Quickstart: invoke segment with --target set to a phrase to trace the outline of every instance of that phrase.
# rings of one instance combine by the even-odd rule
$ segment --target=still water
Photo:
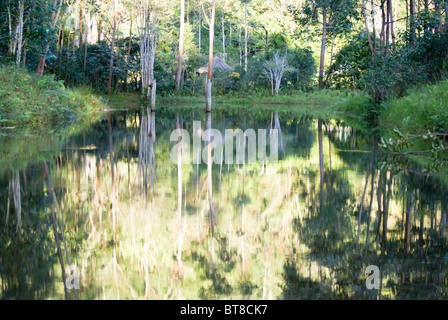
[[[272,112],[268,109],[255,113],[236,107],[218,108],[210,114],[196,107],[173,108],[161,107],[155,114],[141,109],[105,113],[103,120],[84,132],[68,139],[46,136],[37,138],[9,136],[0,140],[0,296],[4,299],[446,299],[448,295],[448,255],[446,222],[447,186],[443,181],[416,174],[379,170],[381,163],[387,162],[372,134],[361,126],[351,126],[342,119],[322,119],[292,112]],[[169,138],[176,126],[193,133],[193,121],[201,121],[201,130],[212,127],[224,133],[225,129],[279,129],[278,162],[262,161],[238,164],[177,164],[170,159],[170,152],[177,144]],[[366,269],[370,264],[379,268],[379,288],[368,289]],[[208,155],[208,143],[201,142],[201,151]]]

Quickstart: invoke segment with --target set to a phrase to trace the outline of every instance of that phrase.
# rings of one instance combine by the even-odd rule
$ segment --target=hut
[[[235,70],[234,69],[224,62],[220,57],[216,56],[214,56],[212,62],[212,72],[226,70],[231,71]],[[203,66],[196,70],[196,74],[201,75],[205,73],[208,73],[208,64],[209,66],[208,62],[207,64]]]

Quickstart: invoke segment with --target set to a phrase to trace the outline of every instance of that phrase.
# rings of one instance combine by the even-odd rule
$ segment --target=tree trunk
[[[81,51],[83,47],[83,0],[80,0],[79,5],[79,50]]]
[[[19,3],[19,19],[17,31],[18,31],[17,38],[17,47],[16,62],[16,66],[20,66],[23,42],[23,25],[24,5],[24,0],[20,0]]]
[[[114,19],[113,30],[111,48],[110,60],[109,71],[109,77],[107,87],[107,93],[111,93],[112,79],[113,75],[114,55],[115,41],[117,25],[117,12],[118,0],[114,0]]]
[[[223,54],[223,58],[225,61],[226,45],[225,32],[224,13],[224,9],[223,7],[222,16],[221,26],[222,30],[222,38]]]
[[[59,17],[60,12],[63,0],[59,0],[59,4],[58,5],[58,0],[54,0],[52,5],[58,9],[52,13],[51,16],[51,26],[54,27]],[[45,65],[46,57],[46,55],[49,49],[49,44],[47,44],[47,45],[44,52],[40,57],[36,71],[36,74],[43,74]]]
[[[86,71],[87,57],[87,48],[88,42],[89,28],[87,25],[86,32],[84,48],[84,75],[86,75]],[[87,14],[88,15],[90,16],[90,9]]]
[[[248,57],[247,44],[248,40],[247,33],[247,0],[245,0],[245,45],[244,68],[245,72],[247,72],[248,62]]]
[[[371,39],[370,34],[370,33],[367,20],[366,7],[365,0],[362,1],[363,11],[364,19],[365,23],[365,27],[367,35],[369,46],[370,49],[372,54],[372,61],[374,58],[374,50]],[[374,24],[373,27],[374,29]]]
[[[323,26],[323,30],[321,42],[320,62],[319,69],[319,88],[322,89],[323,87],[323,77],[324,71],[325,55],[325,51],[327,36],[327,25],[326,8],[322,8]]]
[[[201,11],[202,4],[202,0],[200,3],[199,13],[198,22],[198,50],[199,54],[201,50],[201,38],[202,20],[202,9]]]
[[[390,0],[386,0],[386,52],[388,52],[390,43],[390,19],[391,15],[390,12],[391,8]]]
[[[384,53],[385,47],[385,41],[386,43],[385,36],[385,27],[386,21],[384,9],[384,4],[386,0],[382,0],[380,5],[382,21],[381,28],[381,32],[380,36],[381,42],[381,49]]]
[[[409,5],[409,22],[410,30],[411,42],[414,42],[415,32],[415,5],[414,0],[410,0]]]
[[[12,28],[12,16],[10,11],[10,7],[8,4],[7,8],[8,20],[9,40],[9,45],[7,54],[9,55],[13,53],[14,38]]]
[[[97,41],[100,42],[102,38],[102,17],[104,10],[104,0],[101,0],[100,9],[100,11],[98,15],[98,25],[97,27],[98,37]]]
[[[390,35],[392,44],[396,43],[395,42],[394,27],[393,10],[392,4],[392,0],[388,0],[389,21],[390,27]]]
[[[215,12],[215,0],[213,0],[212,3],[212,7],[210,20],[209,37],[209,55],[208,74],[206,84],[206,109],[207,111],[211,111],[212,103],[212,98],[211,100],[212,92],[212,84],[213,62],[213,56],[214,34]]]
[[[183,53],[184,31],[185,7],[185,0],[181,0],[180,22],[179,34],[179,38],[178,59],[178,66],[176,76],[176,90],[180,89],[181,76],[182,72]]]
[[[242,47],[241,34],[242,30],[241,29],[241,24],[239,27],[239,42],[238,46],[239,52],[239,64],[241,68],[242,65]]]

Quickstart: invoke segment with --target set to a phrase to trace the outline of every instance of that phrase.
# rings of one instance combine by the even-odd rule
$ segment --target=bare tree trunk
[[[323,24],[323,30],[321,42],[320,62],[319,69],[319,88],[323,88],[323,77],[324,71],[325,55],[325,51],[327,36],[327,21],[326,10],[325,6],[322,10]]]
[[[200,54],[201,48],[201,38],[202,20],[202,9],[201,11],[202,5],[202,0],[200,2],[200,7],[198,11],[199,11],[198,24],[198,51]]]
[[[392,44],[396,43],[395,42],[394,27],[393,9],[392,4],[392,0],[388,0],[389,21],[390,27],[390,35]]]
[[[97,41],[100,42],[102,38],[102,23],[103,19],[102,17],[104,10],[104,1],[106,0],[101,0],[100,6],[100,10],[98,16],[98,25],[97,27],[98,37]]]
[[[89,29],[87,26],[86,31],[85,42],[84,47],[85,45],[84,52],[84,75],[86,75],[86,71],[87,57],[87,49],[88,41]],[[90,15],[90,7],[87,14],[88,15]]]
[[[12,54],[14,50],[13,51],[14,40],[14,36],[12,28],[12,17],[9,4],[8,4],[7,8],[8,20],[9,40],[8,55]]]
[[[156,100],[156,80],[154,77],[154,63],[155,59],[156,39],[156,12],[154,11],[153,13],[151,30],[152,30],[151,38],[150,43],[150,47],[149,68],[149,74],[151,86],[151,110],[155,112]]]
[[[226,46],[225,29],[224,17],[224,13],[226,2],[225,0],[224,5],[224,6],[222,10],[222,14],[221,18],[222,18],[221,24],[222,32],[222,38],[223,54],[223,58],[225,61]]]
[[[409,17],[410,21],[409,22],[411,37],[411,41],[412,43],[415,39],[415,4],[414,0],[410,0],[409,5]]]
[[[391,11],[390,6],[391,8],[390,0],[386,0],[386,52],[388,52],[390,43],[390,16],[391,18],[390,9]]]
[[[241,24],[239,27],[239,46],[238,44],[239,52],[239,65],[242,66],[242,46],[241,31],[242,33]]]
[[[184,31],[185,7],[185,0],[181,0],[180,22],[179,35],[178,62],[178,66],[176,76],[176,90],[180,89],[181,76],[182,72],[183,53]]]
[[[23,42],[23,25],[24,5],[24,0],[19,0],[19,19],[17,31],[17,47],[16,62],[16,66],[20,66]]]
[[[213,56],[214,34],[215,12],[215,0],[213,0],[212,3],[211,15],[210,19],[209,34],[209,57],[208,70],[208,74],[206,82],[206,109],[207,111],[211,111],[212,105],[212,84],[213,62]]]
[[[244,64],[244,69],[247,73],[248,61],[247,43],[248,42],[247,31],[247,0],[245,0],[245,54],[244,59],[245,57]]]
[[[107,93],[111,92],[112,81],[113,73],[114,57],[115,41],[117,26],[117,12],[118,0],[114,0],[114,18],[113,31],[111,47],[110,61],[109,70],[109,77],[107,87]]]
[[[79,40],[78,38],[79,44],[79,50],[81,51],[83,47],[83,0],[80,0],[79,3]]]
[[[370,34],[369,28],[368,26],[366,10],[366,5],[365,0],[363,0],[362,3],[364,19],[365,23],[365,27],[367,35],[369,45],[372,55],[372,61],[374,58],[374,50],[371,39]],[[374,29],[374,24],[373,27]]]
[[[376,51],[377,46],[376,35],[375,19],[374,4],[373,0],[371,0],[371,11],[372,21],[373,39],[373,47],[375,53]],[[373,58],[374,60],[374,56],[373,54]]]
[[[386,21],[384,9],[384,4],[386,0],[381,0],[381,5],[380,5],[382,21],[381,28],[381,32],[380,36],[381,42],[381,50],[384,52],[386,45],[385,46],[386,41],[385,36],[385,27]]]

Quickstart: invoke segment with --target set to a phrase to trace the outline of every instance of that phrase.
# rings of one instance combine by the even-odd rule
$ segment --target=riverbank
[[[259,111],[296,112],[304,114],[312,114],[316,116],[328,117],[339,112],[331,108],[331,106],[348,98],[352,93],[348,91],[324,90],[307,93],[298,93],[293,95],[263,96],[248,96],[244,98],[240,98],[229,96],[213,96],[213,109],[216,110],[235,108],[240,110],[245,109],[252,112]],[[205,108],[205,100],[204,96],[175,96],[157,97],[156,110],[174,108]],[[145,101],[139,93],[121,93],[117,94],[103,95],[111,109],[120,109],[139,108],[145,105]]]
[[[377,107],[378,119],[378,128],[382,134],[389,135],[396,129],[400,130],[402,133],[423,134],[430,132],[448,132],[448,81],[442,81],[435,84],[424,85],[413,89],[408,90],[406,95],[401,98],[395,98],[387,100]],[[348,97],[334,106],[337,111],[363,118],[369,116],[368,111],[370,108],[371,99],[368,95],[361,93],[356,93]]]
[[[57,133],[72,134],[85,128],[100,118],[99,110],[107,108],[103,100],[98,96],[92,94],[88,89],[80,88],[70,89],[66,88],[61,81],[55,81],[53,75],[45,75],[41,76],[30,74],[25,70],[7,66],[0,66],[0,136],[4,136],[12,132],[20,132],[21,134],[34,135],[45,133]]]

